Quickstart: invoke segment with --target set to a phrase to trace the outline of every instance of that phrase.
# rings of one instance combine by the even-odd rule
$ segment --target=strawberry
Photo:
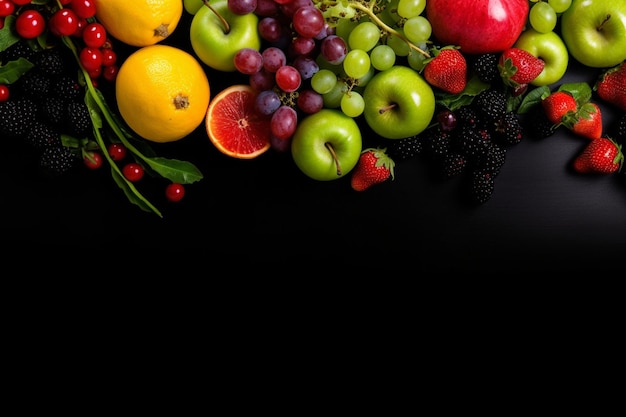
[[[423,71],[423,76],[429,84],[451,94],[459,94],[465,89],[467,81],[467,62],[465,58],[457,48],[451,47],[446,47],[439,49],[433,49],[433,57],[424,61],[425,65]]]
[[[548,120],[555,125],[560,125],[563,121],[565,117],[573,115],[577,112],[578,108],[576,100],[572,95],[564,91],[555,91],[543,99],[542,99],[541,103]]]
[[[626,112],[626,60],[619,65],[604,71],[599,77],[594,86],[594,89],[600,98],[607,102],[616,106]]]
[[[366,148],[360,155],[359,160],[351,177],[351,187],[357,191],[363,191],[376,184],[382,183],[391,177],[393,180],[395,162],[386,153],[386,148]]]
[[[545,62],[541,59],[536,57],[526,50],[515,47],[511,47],[503,51],[500,55],[498,63],[498,67],[501,76],[505,84],[514,87],[531,83],[544,70]]]
[[[597,104],[592,102],[589,102],[581,105],[577,113],[572,125],[566,124],[566,125],[571,131],[580,136],[593,140],[600,138],[603,131],[603,127],[601,110]]]
[[[575,159],[573,163],[573,168],[580,173],[589,173],[610,174],[620,170],[624,160],[624,156],[621,150],[621,146],[608,137],[602,137],[597,139],[590,141],[581,153]]]

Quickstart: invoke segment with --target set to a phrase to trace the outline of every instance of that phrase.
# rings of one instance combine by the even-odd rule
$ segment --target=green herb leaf
[[[11,84],[15,82],[24,74],[34,67],[34,64],[24,58],[21,57],[16,60],[7,62],[5,65],[0,66],[0,84]]]

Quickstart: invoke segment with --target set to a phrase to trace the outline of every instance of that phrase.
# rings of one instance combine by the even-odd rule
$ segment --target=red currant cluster
[[[16,14],[15,25],[15,31],[23,39],[33,39],[39,37],[47,30],[56,37],[68,36],[82,40],[82,46],[79,52],[80,63],[90,76],[92,82],[97,85],[97,80],[101,77],[110,82],[114,81],[119,69],[116,56],[111,40],[107,35],[106,28],[95,20],[96,8],[95,0],[58,0],[62,8],[53,7],[49,16],[42,14],[42,8],[30,7],[32,0],[0,0],[0,28],[4,27],[4,19],[8,16]]]

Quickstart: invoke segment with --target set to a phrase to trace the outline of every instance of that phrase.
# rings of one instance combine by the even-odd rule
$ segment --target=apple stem
[[[339,160],[333,147],[331,143],[327,142],[326,141],[325,146],[331,153],[336,165],[337,169],[337,176],[341,176],[342,172]]]
[[[208,0],[203,0],[203,4],[211,10],[218,18],[222,23],[224,27],[224,33],[227,34],[230,32],[230,27],[228,23],[224,17],[214,8],[210,5]]]
[[[397,106],[397,104],[395,103],[393,103],[389,105],[381,108],[379,110],[379,114],[382,114],[391,109]]]
[[[602,31],[603,30],[603,26],[611,19],[611,15],[609,14],[607,14],[605,18],[602,22],[597,29],[598,31]]]

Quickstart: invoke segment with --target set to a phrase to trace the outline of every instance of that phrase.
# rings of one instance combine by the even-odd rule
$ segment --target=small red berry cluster
[[[135,183],[141,180],[144,176],[145,172],[144,168],[141,164],[134,162],[127,162],[122,167],[122,173],[128,181]],[[165,196],[168,201],[175,202],[181,201],[185,194],[185,188],[183,184],[172,182],[167,185],[165,189]],[[104,160],[100,150],[94,150],[86,153],[83,159],[84,164],[89,168],[95,170],[102,167]],[[107,150],[109,157],[116,162],[121,162],[126,158],[127,152],[127,148],[121,143],[114,142],[108,145]]]
[[[16,14],[15,25],[15,31],[23,39],[34,39],[42,35],[47,29],[53,35],[58,37],[69,36],[82,40],[83,45],[79,52],[80,62],[91,78],[92,83],[97,84],[97,80],[101,77],[110,82],[114,81],[118,73],[117,56],[113,48],[112,41],[107,35],[106,28],[95,20],[96,10],[96,0],[58,0],[62,7],[55,9],[50,16],[45,17],[41,8],[31,7],[32,0],[0,0],[0,28],[4,27],[4,19],[8,16]]]

